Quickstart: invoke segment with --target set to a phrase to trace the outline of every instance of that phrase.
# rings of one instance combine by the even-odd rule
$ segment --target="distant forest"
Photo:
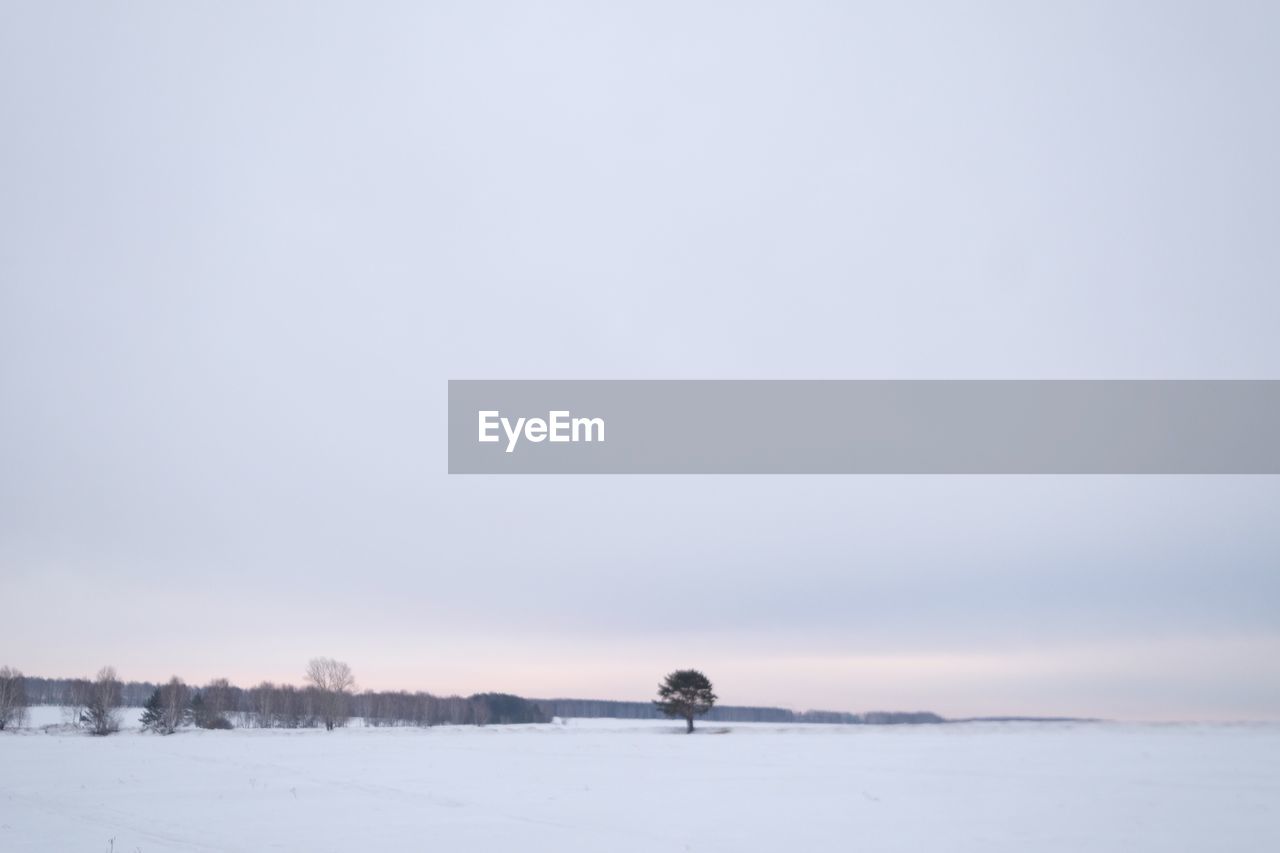
[[[368,726],[424,726],[448,724],[476,725],[550,722],[550,716],[536,704],[511,694],[486,693],[469,696],[438,696],[424,692],[384,691],[363,691],[344,696],[340,718],[362,718]],[[298,686],[266,682],[246,689],[219,678],[201,687],[190,687],[191,701],[200,707],[204,719],[213,723],[204,727],[301,728],[322,725],[325,715],[326,692],[311,686]],[[53,705],[81,708],[92,691],[93,682],[85,679],[26,677],[25,682],[27,702],[32,705]],[[128,681],[119,683],[118,706],[143,708],[163,685],[150,682]]]
[[[859,714],[844,712],[815,710],[799,712],[776,707],[733,706],[715,705],[702,719],[714,722],[810,723],[837,724],[901,724],[946,722],[944,718],[931,712],[891,712],[877,711]],[[574,699],[536,699],[532,701],[552,717],[571,718],[611,718],[634,719],[662,718],[663,714],[650,702],[633,702]]]
[[[594,718],[655,719],[664,717],[653,703],[576,699],[528,699],[504,693],[486,693],[467,696],[439,696],[424,692],[386,691],[364,691],[351,694],[347,701],[346,716],[363,719],[367,726],[425,726],[447,724],[481,725],[548,722],[553,718]],[[245,689],[220,679],[192,689],[210,717],[241,727],[306,727],[319,724],[315,706],[319,696],[314,688],[268,683]],[[712,722],[816,723],[835,724],[901,724],[946,722],[941,716],[928,712],[873,712],[858,714],[830,711],[794,711],[784,708],[716,705],[704,718]],[[32,705],[80,706],[91,684],[88,679],[25,677],[27,701]],[[120,706],[143,707],[162,685],[143,681],[120,682]]]

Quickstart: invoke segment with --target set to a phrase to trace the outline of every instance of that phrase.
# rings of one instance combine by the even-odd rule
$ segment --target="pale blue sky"
[[[645,699],[663,671],[692,663],[709,671],[725,701],[850,709],[924,707],[948,714],[1059,713],[1151,718],[1280,718],[1280,483],[1274,477],[450,478],[445,472],[445,380],[460,378],[1280,378],[1280,98],[1280,11],[1269,3],[851,4],[225,4],[8,2],[0,16],[0,575],[9,606],[0,622],[0,660],[35,674],[83,674],[111,661],[128,678],[297,679],[313,654],[348,659],[365,686]]]

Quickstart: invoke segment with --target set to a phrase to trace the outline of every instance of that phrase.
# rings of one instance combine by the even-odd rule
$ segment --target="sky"
[[[1280,482],[1274,477],[621,477],[452,477],[446,474],[447,379],[696,378],[1280,379],[1280,52],[1280,9],[1269,3],[320,3],[6,2],[0,20],[0,658],[32,675],[83,676],[110,662],[124,678],[299,682],[311,656],[348,660],[362,687],[646,700],[667,670],[696,665],[711,677],[723,702],[841,710],[928,709],[947,715],[1054,714],[1140,719],[1280,719]]]

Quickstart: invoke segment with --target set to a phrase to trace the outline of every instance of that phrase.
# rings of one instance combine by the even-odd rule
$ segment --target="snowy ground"
[[[32,730],[0,733],[0,850],[7,851],[399,851],[735,851],[1125,851],[1280,851],[1280,725],[975,724],[887,727],[709,725],[690,738],[672,724],[609,720],[515,727],[194,732],[162,737],[130,731],[105,739],[38,729],[59,719],[56,709],[34,709]]]

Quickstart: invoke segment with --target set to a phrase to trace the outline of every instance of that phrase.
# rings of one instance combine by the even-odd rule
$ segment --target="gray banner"
[[[449,473],[457,474],[1280,474],[1280,381],[665,381],[449,381]]]

